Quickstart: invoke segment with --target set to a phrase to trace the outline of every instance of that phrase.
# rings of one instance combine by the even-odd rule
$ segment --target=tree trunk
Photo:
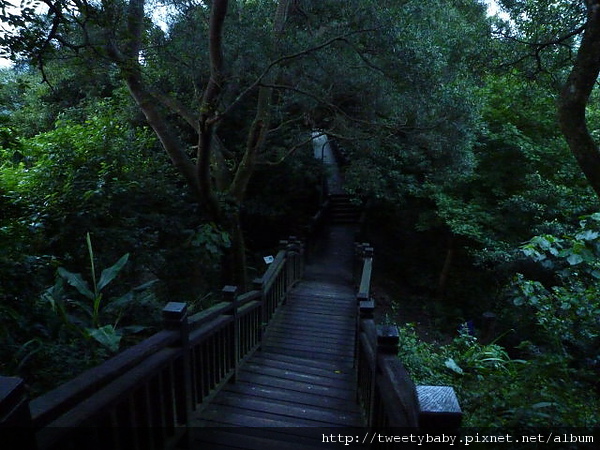
[[[228,217],[226,230],[230,236],[231,244],[230,248],[226,250],[223,260],[223,280],[224,284],[238,286],[240,292],[245,292],[248,287],[247,277],[246,256],[246,248],[239,212],[237,211]]]
[[[243,289],[247,288],[244,238],[242,230],[239,209],[244,199],[248,184],[255,169],[257,156],[263,151],[270,122],[272,89],[260,85],[255,117],[250,128],[244,155],[233,177],[221,171],[225,167],[216,133],[219,124],[223,119],[219,107],[226,80],[224,75],[223,32],[229,4],[228,0],[214,0],[211,4],[211,9],[208,40],[210,65],[210,78],[204,91],[196,123],[192,113],[180,108],[173,99],[157,97],[144,85],[139,60],[143,27],[144,0],[130,0],[128,11],[128,26],[129,38],[124,45],[124,52],[120,52],[116,46],[111,47],[112,56],[119,66],[132,96],[146,117],[172,161],[194,191],[201,206],[203,218],[210,220],[229,234],[231,246],[223,252],[223,283],[236,285]],[[179,113],[198,132],[198,144],[195,164],[187,155],[183,146],[169,127],[166,117],[155,104],[157,99],[166,106]],[[290,0],[279,0],[275,14],[273,29],[273,46],[278,47],[284,31]],[[215,191],[228,195],[231,203],[224,205]],[[269,79],[275,75],[270,74]]]
[[[438,284],[438,296],[441,300],[445,294],[447,287],[448,279],[450,271],[451,266],[454,259],[455,249],[455,237],[452,233],[448,240],[448,246],[443,266],[439,277]]]
[[[582,170],[596,194],[600,197],[600,150],[590,134],[586,122],[586,107],[600,71],[600,0],[587,0],[588,9],[587,22],[575,63],[566,83],[562,90],[559,105],[559,121],[561,130],[572,152],[576,158]]]

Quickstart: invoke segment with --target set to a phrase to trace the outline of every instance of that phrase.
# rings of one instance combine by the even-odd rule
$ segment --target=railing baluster
[[[180,340],[179,344],[182,350],[181,359],[175,361],[174,367],[174,374],[176,378],[174,383],[176,408],[178,422],[188,428],[191,417],[192,405],[191,390],[191,374],[190,359],[189,336],[189,327],[187,315],[187,304],[178,302],[169,302],[163,310],[163,324],[166,329],[179,330],[180,334]]]

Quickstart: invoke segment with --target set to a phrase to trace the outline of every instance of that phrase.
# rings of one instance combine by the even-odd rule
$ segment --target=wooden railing
[[[440,430],[455,429],[460,426],[462,415],[453,387],[443,386],[415,386],[398,356],[399,335],[397,327],[386,325],[376,325],[373,316],[375,304],[371,297],[371,279],[373,267],[373,250],[367,243],[356,245],[355,279],[358,286],[357,300],[359,311],[356,336],[357,399],[364,412],[368,428],[377,430],[381,429],[414,427],[431,430]]]
[[[81,448],[164,449],[183,444],[193,421],[193,414],[205,408],[225,384],[235,380],[240,367],[260,346],[271,322],[293,285],[304,276],[305,244],[292,236],[281,244],[281,249],[263,276],[255,280],[253,290],[239,295],[235,286],[224,287],[222,302],[189,317],[186,303],[170,302],[163,310],[164,329],[135,346],[38,398],[27,401],[23,379],[0,377],[0,442],[3,449],[39,450]],[[358,288],[357,305],[359,312],[356,331],[355,362],[357,377],[357,400],[362,407],[369,428],[414,427],[439,430],[459,427],[462,413],[452,388],[445,386],[415,386],[397,356],[399,339],[397,327],[374,324],[374,304],[370,293],[373,267],[373,249],[367,244],[356,245],[357,256],[354,272]]]
[[[222,301],[208,309],[188,317],[186,303],[170,302],[163,310],[164,330],[31,402],[26,400],[23,380],[0,376],[0,430],[3,449],[15,448],[28,450],[98,448],[148,449],[173,447],[181,441],[192,421],[192,413],[203,408],[227,382],[235,379],[239,366],[259,348],[266,328],[284,301],[289,290],[303,276],[304,264],[303,244],[294,238],[282,242],[282,247],[264,275],[254,282],[254,290],[238,295],[236,286],[224,287]],[[13,427],[23,432],[15,436]]]

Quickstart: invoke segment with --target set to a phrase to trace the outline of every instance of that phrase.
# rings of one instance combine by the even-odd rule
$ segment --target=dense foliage
[[[211,303],[225,275],[242,268],[241,284],[263,270],[263,258],[285,234],[299,234],[321,198],[322,169],[309,146],[313,130],[326,131],[350,156],[345,172],[348,191],[369,202],[368,234],[377,252],[378,269],[402,287],[391,309],[401,311],[408,306],[407,298],[418,298],[424,316],[432,315],[429,343],[420,341],[411,326],[403,326],[401,356],[418,382],[455,385],[470,425],[598,425],[600,230],[598,199],[563,136],[557,111],[561,88],[570,75],[587,18],[584,2],[502,1],[510,20],[487,16],[485,5],[478,1],[258,1],[170,2],[158,17],[143,1],[53,2],[47,13],[28,7],[16,15],[0,0],[2,22],[9,26],[0,37],[1,51],[17,64],[0,72],[0,373],[23,376],[38,394],[159,328],[161,305],[170,300],[188,301],[194,311]],[[586,106],[589,136],[600,138],[598,96],[594,90]],[[496,318],[493,326],[479,319],[483,313]]]

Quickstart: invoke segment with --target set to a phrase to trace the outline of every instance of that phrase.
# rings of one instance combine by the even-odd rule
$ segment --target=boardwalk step
[[[248,427],[310,427],[329,426],[322,422],[286,416],[282,416],[274,413],[255,411],[253,415],[246,409],[239,408],[234,405],[223,405],[211,403],[208,408],[204,411],[202,420],[197,423],[202,426],[225,426]]]
[[[277,329],[269,330],[269,337],[272,342],[285,343],[301,343],[314,346],[320,346],[325,338],[327,339],[330,345],[341,346],[354,347],[354,342],[348,339],[347,333],[327,333],[322,330],[315,330],[309,331],[301,329],[286,329],[281,328]]]
[[[352,201],[352,197],[347,195],[332,195],[330,198],[331,205],[330,210],[330,219],[332,224],[348,224],[357,223],[361,214],[361,208],[359,205]]]
[[[341,376],[337,378],[331,377],[327,377],[309,373],[298,370],[292,370],[281,368],[267,366],[251,362],[244,366],[244,370],[253,373],[306,383],[313,385],[326,386],[335,388],[346,389],[351,391],[354,389],[353,380],[351,380],[346,377]]]
[[[294,314],[293,312],[283,311],[278,318],[278,321],[273,326],[281,325],[284,321],[286,319],[297,317],[300,319],[298,325],[305,327],[313,327],[318,329],[320,327],[326,327],[331,330],[344,330],[350,332],[354,330],[354,317],[348,313],[345,315],[340,316],[332,315],[328,316],[299,312]]]
[[[332,397],[344,400],[350,398],[348,389],[341,387],[337,387],[325,386],[317,384],[308,384],[302,381],[298,381],[266,375],[258,373],[254,373],[247,371],[242,371],[239,375],[239,380],[248,383],[254,383],[271,387],[278,387],[302,393],[307,393]]]
[[[271,416],[276,415],[284,418],[289,417],[313,422],[313,426],[329,426],[333,425],[346,426],[349,424],[357,426],[361,424],[362,418],[356,409],[354,412],[349,411],[325,409],[314,406],[287,401],[287,402],[271,399],[262,399],[249,396],[240,395],[230,392],[222,392],[215,400],[215,410],[221,405],[235,407],[239,410],[245,410],[247,415],[258,417],[265,415]],[[301,400],[301,396],[299,394],[296,399]]]
[[[249,384],[247,383],[238,382],[227,386],[226,390],[240,395],[251,396],[266,399],[276,398],[284,402],[293,402],[302,405],[306,405],[318,407],[325,409],[337,410],[350,408],[354,409],[356,405],[349,405],[348,400],[343,400],[332,397],[323,396],[309,393],[303,393],[300,397],[297,392],[282,388]]]
[[[347,347],[343,346],[337,347],[329,347],[324,349],[314,350],[308,346],[282,342],[275,342],[264,347],[269,351],[308,357],[318,360],[324,360],[343,361],[354,356],[354,351],[353,347]]]
[[[295,349],[287,347],[280,347],[276,346],[266,345],[265,349],[272,352],[277,352],[285,354],[288,354],[299,357],[312,358],[319,360],[335,361],[341,363],[346,361],[353,356],[353,353],[344,354],[324,353],[315,353],[310,350]]]
[[[254,362],[270,367],[274,367],[287,370],[293,370],[305,373],[308,373],[320,376],[354,381],[354,370],[336,365],[327,364],[317,361],[289,357],[284,360],[278,359],[276,354],[259,354],[253,358]]]
[[[336,363],[332,362],[316,361],[309,359],[287,355],[280,355],[282,354],[268,352],[263,349],[262,351],[256,354],[256,358],[260,359],[263,358],[268,359],[274,361],[278,361],[285,362],[302,366],[306,367],[310,367],[317,368],[323,370],[342,370],[340,365]]]

